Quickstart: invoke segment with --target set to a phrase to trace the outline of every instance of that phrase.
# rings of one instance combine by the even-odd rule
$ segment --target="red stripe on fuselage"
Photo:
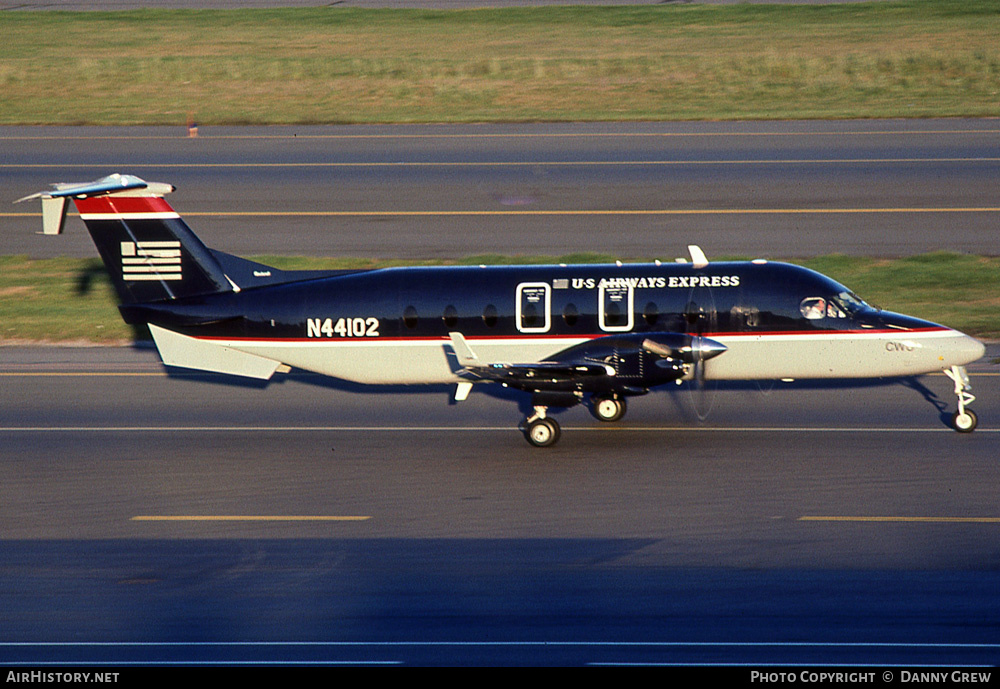
[[[833,330],[748,332],[720,332],[702,334],[706,338],[725,337],[821,336],[826,335],[899,335],[948,331],[948,328],[942,326],[908,330],[888,329],[855,329]],[[383,337],[307,337],[265,338],[241,336],[195,336],[196,339],[210,341],[251,342],[318,342],[450,342],[449,338],[445,336]],[[465,339],[471,342],[478,340],[498,341],[507,340],[551,340],[564,339],[571,340],[588,339],[593,340],[616,335],[640,334],[636,332],[614,333],[603,332],[598,334],[589,333],[573,334],[531,334],[470,336]],[[656,332],[645,333],[655,338]]]
[[[171,213],[175,212],[162,197],[127,197],[101,196],[92,198],[74,199],[77,209],[81,215],[90,214],[114,214],[125,215],[149,213]]]
[[[881,329],[869,328],[835,329],[800,330],[753,332],[744,331],[734,332],[721,332],[703,333],[704,337],[712,338],[719,337],[746,337],[792,335],[834,335],[857,334],[893,334],[922,333],[946,331],[951,330],[943,326],[936,326],[932,327],[916,328],[903,330],[896,328],[885,328]]]

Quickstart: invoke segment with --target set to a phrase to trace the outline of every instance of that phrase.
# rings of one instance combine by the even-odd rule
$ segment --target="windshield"
[[[847,291],[843,291],[836,295],[828,298],[816,297],[808,297],[802,300],[799,307],[802,315],[805,319],[815,320],[827,318],[847,318],[848,315],[853,316],[871,307],[854,294]]]
[[[865,310],[873,308],[855,294],[848,291],[843,291],[831,298],[841,309],[852,315]]]

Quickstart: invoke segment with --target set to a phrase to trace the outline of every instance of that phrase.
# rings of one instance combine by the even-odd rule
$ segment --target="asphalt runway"
[[[634,400],[624,423],[609,428],[578,407],[560,414],[564,438],[547,451],[530,448],[517,430],[525,401],[479,390],[456,406],[445,388],[368,389],[295,373],[261,386],[204,375],[167,375],[150,348],[0,348],[0,530],[0,665],[110,664],[541,665],[994,665],[998,661],[1000,514],[996,510],[998,387],[995,346],[972,373],[980,429],[962,436],[944,426],[955,401],[943,376],[849,388],[801,383],[734,386],[697,395],[683,388]],[[626,257],[672,258],[696,241],[711,255],[909,254],[938,249],[996,253],[998,126],[992,120],[944,121],[201,129],[193,140],[177,129],[7,128],[0,130],[0,186],[12,201],[57,181],[87,180],[118,170],[179,186],[171,201],[211,246],[238,254],[321,254],[412,258],[598,251]],[[12,205],[0,213],[0,254],[95,256],[81,222],[71,217],[65,237],[38,237],[38,208]],[[712,411],[701,423],[694,406]]]
[[[0,359],[0,451],[5,479],[0,485],[0,606],[4,611],[0,665],[70,663],[124,667],[134,664],[569,665],[995,665],[998,660],[1000,520],[996,499],[1000,384],[995,346],[971,369],[980,429],[964,436],[944,426],[955,400],[943,375],[862,385],[783,383],[710,389],[700,398],[684,387],[634,400],[623,423],[608,427],[579,407],[560,414],[564,439],[547,451],[529,447],[516,428],[521,412],[516,399],[478,390],[455,406],[446,388],[361,388],[295,372],[260,386],[209,375],[167,374],[150,348],[5,348]],[[693,407],[708,400],[712,413],[701,423]]]
[[[178,186],[170,201],[209,246],[240,255],[310,255],[426,259],[498,254],[553,255],[593,251],[628,260],[670,259],[686,255],[686,244],[699,243],[709,255],[784,258],[825,254],[900,256],[942,250],[995,255],[1000,248],[996,230],[1000,216],[996,181],[1000,173],[1000,126],[995,119],[894,121],[480,125],[235,128],[199,128],[198,138],[188,138],[185,128],[0,128],[0,187],[10,202],[61,181],[87,181],[117,171]],[[39,237],[40,210],[36,202],[0,208],[0,254],[96,256],[82,223],[71,216],[63,237]]]

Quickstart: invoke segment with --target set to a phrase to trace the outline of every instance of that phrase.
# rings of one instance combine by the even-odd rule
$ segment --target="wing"
[[[687,374],[691,364],[723,353],[727,349],[724,345],[708,338],[681,333],[634,333],[599,337],[563,350],[543,361],[518,363],[482,362],[473,352],[461,333],[451,332],[450,336],[453,348],[462,367],[460,374],[469,381],[497,382],[509,387],[534,392],[550,391],[555,392],[641,394],[653,386],[678,380]]]

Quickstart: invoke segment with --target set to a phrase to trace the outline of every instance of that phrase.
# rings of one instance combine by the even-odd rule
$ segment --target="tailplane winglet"
[[[40,192],[18,199],[14,204],[39,198],[42,202],[43,218],[43,234],[54,235],[61,233],[64,225],[68,199],[73,198],[83,199],[94,196],[115,194],[121,196],[130,191],[141,190],[148,196],[162,196],[175,190],[174,185],[147,182],[135,176],[116,173],[88,183],[54,183],[52,189]]]

